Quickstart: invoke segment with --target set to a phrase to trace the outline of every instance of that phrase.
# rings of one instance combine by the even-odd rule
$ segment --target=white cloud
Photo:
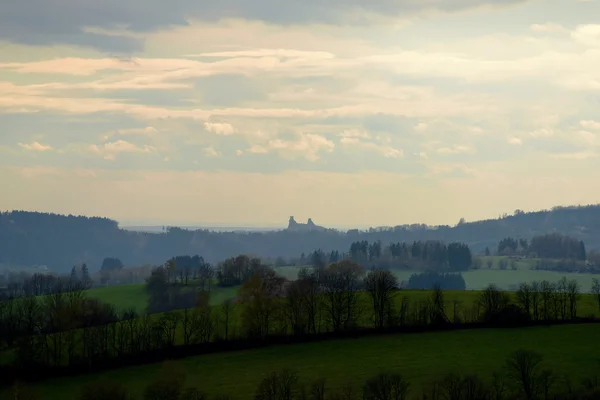
[[[344,138],[357,138],[370,139],[371,137],[370,133],[364,130],[360,129],[348,129],[337,135]]]
[[[507,141],[508,141],[509,144],[516,145],[521,145],[523,140],[517,137],[509,137]]]
[[[123,135],[153,135],[159,132],[158,131],[157,129],[151,126],[146,126],[148,127],[141,128],[121,129],[117,131],[118,134]]]
[[[556,154],[552,154],[551,157],[561,159],[583,160],[589,159],[592,158],[597,158],[599,154],[591,151],[581,151],[583,152],[568,153]]]
[[[455,145],[452,147],[447,147],[439,148],[435,151],[440,154],[444,154],[448,155],[450,154],[471,153],[475,153],[476,151],[475,149],[469,146],[463,145]]]
[[[397,149],[387,145],[381,145],[371,142],[363,141],[356,137],[343,137],[340,141],[341,144],[347,147],[351,147],[360,149],[369,150],[375,151],[381,153],[384,157],[393,158],[403,157],[403,149]]]
[[[587,24],[578,26],[575,30],[571,32],[571,37],[577,42],[581,44],[589,47],[596,48],[600,47],[600,24]]]
[[[19,146],[27,151],[42,152],[53,150],[52,146],[42,144],[38,142],[34,142],[30,144],[24,143],[18,143]]]
[[[550,137],[554,135],[555,133],[554,131],[550,129],[543,128],[541,129],[537,129],[530,132],[529,131],[529,136],[533,137],[534,138],[541,138]]]
[[[207,131],[214,133],[218,135],[228,136],[233,134],[237,132],[234,126],[228,123],[208,122],[204,122],[204,126]]]
[[[581,126],[586,129],[596,130],[600,130],[600,122],[595,121],[591,120],[584,120],[580,121],[580,123]]]
[[[216,150],[215,150],[213,146],[208,146],[210,147],[207,147],[202,150],[205,155],[212,158],[221,156],[221,153]]]
[[[559,24],[548,22],[541,24],[533,24],[529,27],[533,32],[548,33],[564,33],[569,31],[566,28]]]
[[[119,141],[111,142],[100,145],[93,144],[88,147],[89,151],[104,158],[108,160],[114,160],[118,154],[123,153],[154,153],[157,151],[154,147],[146,145],[142,147],[139,147],[129,142],[122,140],[117,140]]]
[[[275,152],[285,158],[293,159],[299,157],[305,158],[310,161],[317,161],[320,157],[319,153],[328,152],[332,152],[335,146],[334,143],[323,136],[315,134],[303,133],[298,135],[297,140],[286,140],[278,139],[270,140],[265,144],[260,144],[254,145],[247,149],[246,152],[256,154],[263,154],[271,152]]]

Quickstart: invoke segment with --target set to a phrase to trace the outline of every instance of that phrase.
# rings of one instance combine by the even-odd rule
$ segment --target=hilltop
[[[551,232],[558,232],[584,241],[589,250],[600,248],[600,205],[562,207],[533,212],[516,211],[513,215],[505,215],[498,218],[473,222],[462,222],[455,226],[400,225],[392,227],[342,231],[306,224],[310,229],[289,229],[265,232],[216,232],[208,230],[192,230],[170,227],[159,233],[137,232],[121,229],[116,221],[104,218],[94,218],[21,211],[0,213],[0,264],[25,266],[44,265],[59,271],[69,271],[73,265],[86,262],[93,271],[99,267],[104,257],[119,257],[127,266],[161,263],[174,255],[201,254],[207,261],[214,262],[240,254],[252,254],[263,257],[294,256],[317,249],[346,251],[352,242],[365,240],[370,242],[380,240],[384,243],[423,240],[459,241],[468,244],[474,252],[480,252],[486,247],[495,248],[500,240],[506,237],[530,238],[536,235]]]

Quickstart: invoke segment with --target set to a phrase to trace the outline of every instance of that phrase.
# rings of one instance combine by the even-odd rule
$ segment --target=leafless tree
[[[518,290],[516,294],[517,301],[520,306],[526,313],[530,315],[531,313],[532,289],[531,285],[527,283],[521,283]]]
[[[577,302],[580,296],[580,286],[577,281],[573,279],[568,282],[567,290],[568,294],[570,319],[575,319],[577,316]]]
[[[494,317],[492,316],[501,311],[506,308],[509,303],[509,299],[506,293],[502,291],[492,284],[487,287],[479,296],[479,303],[482,309],[484,319],[488,319]]]
[[[410,385],[408,381],[404,379],[401,375],[393,373],[381,373],[370,379],[366,382],[363,388],[363,400],[406,400],[407,398]]]
[[[537,393],[537,388],[538,370],[543,357],[535,352],[521,349],[514,352],[508,359],[506,363],[509,376],[511,377],[518,386],[527,400],[531,400],[535,398]]]
[[[274,372],[262,380],[259,386],[257,392],[254,397],[255,400],[292,400],[298,388],[298,376],[296,372],[288,369],[285,369],[278,372]]]
[[[236,304],[232,299],[228,299],[223,302],[220,308],[220,312],[221,314],[224,327],[224,338],[226,341],[229,340],[229,335],[230,323],[231,315],[235,308]]]
[[[373,317],[377,328],[383,328],[393,313],[394,303],[394,297],[398,285],[398,281],[396,277],[391,271],[385,270],[371,270],[364,280],[365,287],[371,298],[373,306]]]

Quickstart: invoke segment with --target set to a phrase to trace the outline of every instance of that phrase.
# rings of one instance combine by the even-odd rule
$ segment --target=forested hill
[[[453,227],[447,226],[431,227],[416,225],[343,232],[332,230],[320,232],[298,232],[282,231],[251,233],[213,232],[203,230],[193,231],[171,228],[164,233],[147,233],[127,231],[119,228],[117,222],[104,218],[92,218],[17,211],[0,214],[0,264],[17,265],[45,265],[57,271],[68,271],[73,265],[86,262],[92,270],[98,269],[104,257],[118,257],[127,265],[158,264],[175,255],[198,254],[213,262],[242,253],[272,257],[281,256],[285,257],[294,256],[317,249],[347,251],[351,243],[360,240],[389,242],[409,242],[420,240],[460,241],[468,244],[475,253],[481,251],[487,246],[494,249],[500,240],[506,237],[530,238],[537,234],[552,232],[559,232],[584,241],[589,250],[600,248],[600,205],[580,207],[557,207],[552,210],[527,213],[517,211],[513,215],[491,220],[459,224]]]

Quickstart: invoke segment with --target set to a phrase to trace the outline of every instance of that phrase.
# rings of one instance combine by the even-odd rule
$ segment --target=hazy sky
[[[22,209],[106,216],[128,223],[214,223],[244,225],[284,225],[290,215],[324,225],[391,225],[416,222],[455,224],[461,216],[469,221],[519,209],[532,210],[561,204],[600,203],[600,1],[550,0],[216,0],[0,0],[0,210]]]

